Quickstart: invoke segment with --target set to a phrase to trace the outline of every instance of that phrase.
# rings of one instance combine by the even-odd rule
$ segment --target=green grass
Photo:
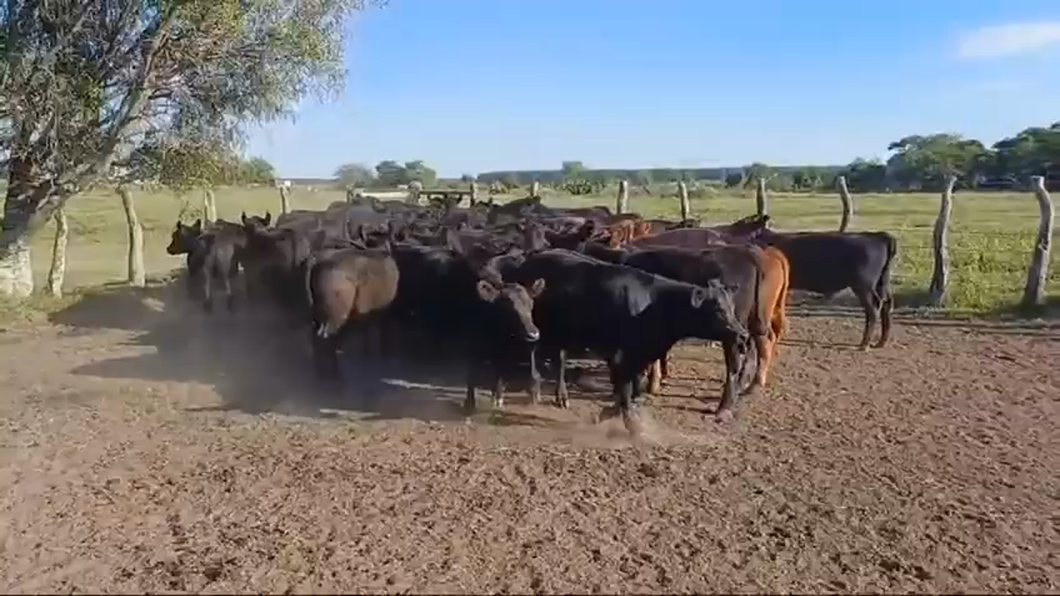
[[[958,193],[955,198],[950,234],[951,278],[946,310],[955,314],[983,314],[1002,311],[1019,301],[1038,224],[1038,209],[1031,194]],[[70,230],[65,288],[69,294],[125,278],[127,231],[119,197],[112,192],[98,192],[73,199],[66,207]],[[939,202],[938,195],[920,194],[855,195],[856,209],[851,230],[887,230],[899,238],[899,256],[893,279],[899,295],[915,295],[927,289],[932,270],[931,233]],[[183,259],[165,254],[173,224],[183,209],[186,222],[202,214],[202,193],[197,191],[178,196],[170,192],[134,192],[137,210],[144,227],[146,268],[149,275],[161,275],[181,266]],[[837,228],[841,206],[837,195],[781,194],[770,195],[770,212],[777,230],[828,230]],[[711,223],[729,222],[754,211],[754,193],[704,189],[692,201],[693,215]],[[279,192],[272,187],[250,188],[223,188],[216,191],[218,217],[238,222],[240,213],[279,212]],[[659,196],[660,185],[656,185],[656,196],[633,194],[629,208],[647,217],[677,217],[679,203],[673,195]],[[344,192],[323,188],[312,191],[297,187],[290,195],[293,209],[322,209],[331,202],[344,199]],[[54,228],[51,224],[34,237],[34,268],[36,285],[43,288],[49,267]],[[616,194],[575,197],[543,190],[546,204],[561,206],[604,204],[614,207]],[[1060,288],[1060,265],[1057,250],[1053,254],[1049,287],[1054,293]],[[0,303],[0,317],[14,313],[16,318],[27,318],[21,306]],[[54,301],[45,301],[42,307],[54,306]]]

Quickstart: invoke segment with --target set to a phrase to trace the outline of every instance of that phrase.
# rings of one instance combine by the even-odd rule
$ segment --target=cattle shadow
[[[968,313],[931,307],[927,291],[911,290],[896,292],[893,318],[896,326],[913,326],[960,329],[987,334],[1038,337],[1053,337],[1060,331],[1060,296],[1048,296],[1045,305],[1029,309],[1016,306],[1010,306],[979,314]],[[791,316],[805,318],[844,318],[863,320],[864,312],[851,292],[845,291],[830,298],[799,291],[791,291],[786,312]],[[821,347],[823,343],[799,339],[785,338],[781,343]],[[857,347],[857,342],[851,342],[849,346],[845,343],[827,343],[829,347]]]
[[[343,384],[338,390],[322,385],[312,371],[307,324],[271,309],[244,305],[235,315],[220,308],[210,315],[189,298],[182,283],[164,277],[138,289],[116,284],[86,292],[81,300],[48,317],[52,323],[68,327],[74,334],[88,334],[103,330],[122,330],[132,333],[124,348],[151,348],[147,351],[74,367],[71,374],[120,379],[134,379],[166,383],[198,384],[212,387],[222,403],[214,406],[187,408],[191,411],[238,411],[250,414],[272,413],[316,417],[349,416],[364,420],[416,419],[429,422],[452,422],[468,419],[462,406],[465,392],[466,365],[453,357],[429,362],[401,362],[389,367],[379,367],[350,353],[341,354]],[[506,425],[530,421],[532,416],[510,416],[493,411],[486,386],[479,386],[475,418]],[[572,399],[593,399],[600,386],[594,370],[577,369],[570,373]],[[528,401],[527,378],[508,383],[507,402],[517,406]],[[542,386],[543,408],[551,401],[550,376]]]

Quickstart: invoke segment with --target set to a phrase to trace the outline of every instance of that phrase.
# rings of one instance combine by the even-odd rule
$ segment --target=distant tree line
[[[392,188],[407,185],[415,181],[419,182],[425,187],[431,187],[437,184],[437,172],[425,164],[422,160],[408,161],[403,164],[392,160],[385,160],[378,163],[374,169],[358,163],[350,163],[339,166],[334,173],[338,186],[342,188],[359,187],[364,188]]]
[[[559,170],[494,171],[477,175],[478,182],[498,188],[525,186],[535,181],[581,195],[623,179],[647,188],[654,182],[711,182],[731,188],[752,186],[758,178],[766,179],[768,189],[783,191],[811,191],[834,188],[837,175],[846,175],[851,190],[858,192],[895,192],[940,191],[949,175],[957,175],[960,187],[985,190],[1026,188],[1032,175],[1045,176],[1051,188],[1060,186],[1060,121],[1048,127],[1033,127],[998,142],[989,148],[979,141],[948,133],[908,136],[889,144],[890,157],[886,160],[858,158],[846,166],[770,166],[761,162],[735,168],[589,169],[579,161],[565,161]]]

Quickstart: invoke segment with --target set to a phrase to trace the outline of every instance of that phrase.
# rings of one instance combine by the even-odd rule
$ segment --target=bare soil
[[[375,386],[369,399],[357,384],[343,398],[321,399],[308,381],[304,336],[260,315],[205,317],[168,290],[112,292],[55,315],[53,325],[0,332],[0,486],[0,592],[295,591],[587,593],[592,592],[1058,592],[1060,582],[1060,329],[902,320],[888,348],[859,353],[860,319],[808,310],[793,318],[768,389],[741,403],[735,424],[721,427],[711,417],[722,379],[718,349],[684,344],[675,351],[665,392],[643,408],[645,438],[632,443],[618,421],[595,422],[605,392],[583,391],[569,411],[527,404],[526,393],[514,389],[503,411],[491,411],[487,391],[480,392],[481,413],[467,420],[459,411],[460,382],[435,375]]]

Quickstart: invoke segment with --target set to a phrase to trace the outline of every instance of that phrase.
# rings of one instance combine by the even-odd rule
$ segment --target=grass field
[[[1031,194],[959,193],[955,197],[950,234],[951,280],[947,303],[948,313],[982,315],[1009,309],[1021,296],[1038,221],[1038,209]],[[893,277],[900,304],[927,289],[932,270],[931,234],[939,202],[937,195],[921,194],[855,195],[856,211],[851,230],[884,230],[894,233],[900,240],[898,263]],[[66,293],[125,279],[127,230],[119,198],[114,193],[100,192],[73,199],[67,209],[70,230],[66,282]],[[164,192],[135,192],[136,207],[145,231],[145,264],[149,275],[164,273],[182,265],[182,258],[168,256],[164,250],[178,214],[190,221],[202,214],[202,192],[196,191],[181,196]],[[836,194],[771,194],[770,211],[777,230],[829,230],[837,227],[841,208]],[[279,212],[279,194],[274,188],[225,188],[216,190],[218,217],[238,221],[240,213]],[[692,200],[693,215],[711,223],[731,221],[754,211],[753,194],[706,191],[706,195]],[[676,217],[679,205],[673,196],[632,195],[629,208],[648,217]],[[345,196],[339,190],[295,188],[290,200],[293,209],[319,209]],[[38,288],[44,287],[55,227],[50,224],[34,238],[34,269]],[[575,197],[543,191],[547,204],[562,206],[601,204],[614,205],[615,194]],[[1060,289],[1060,264],[1054,250],[1049,285],[1054,296]],[[36,306],[48,308],[46,299]]]

